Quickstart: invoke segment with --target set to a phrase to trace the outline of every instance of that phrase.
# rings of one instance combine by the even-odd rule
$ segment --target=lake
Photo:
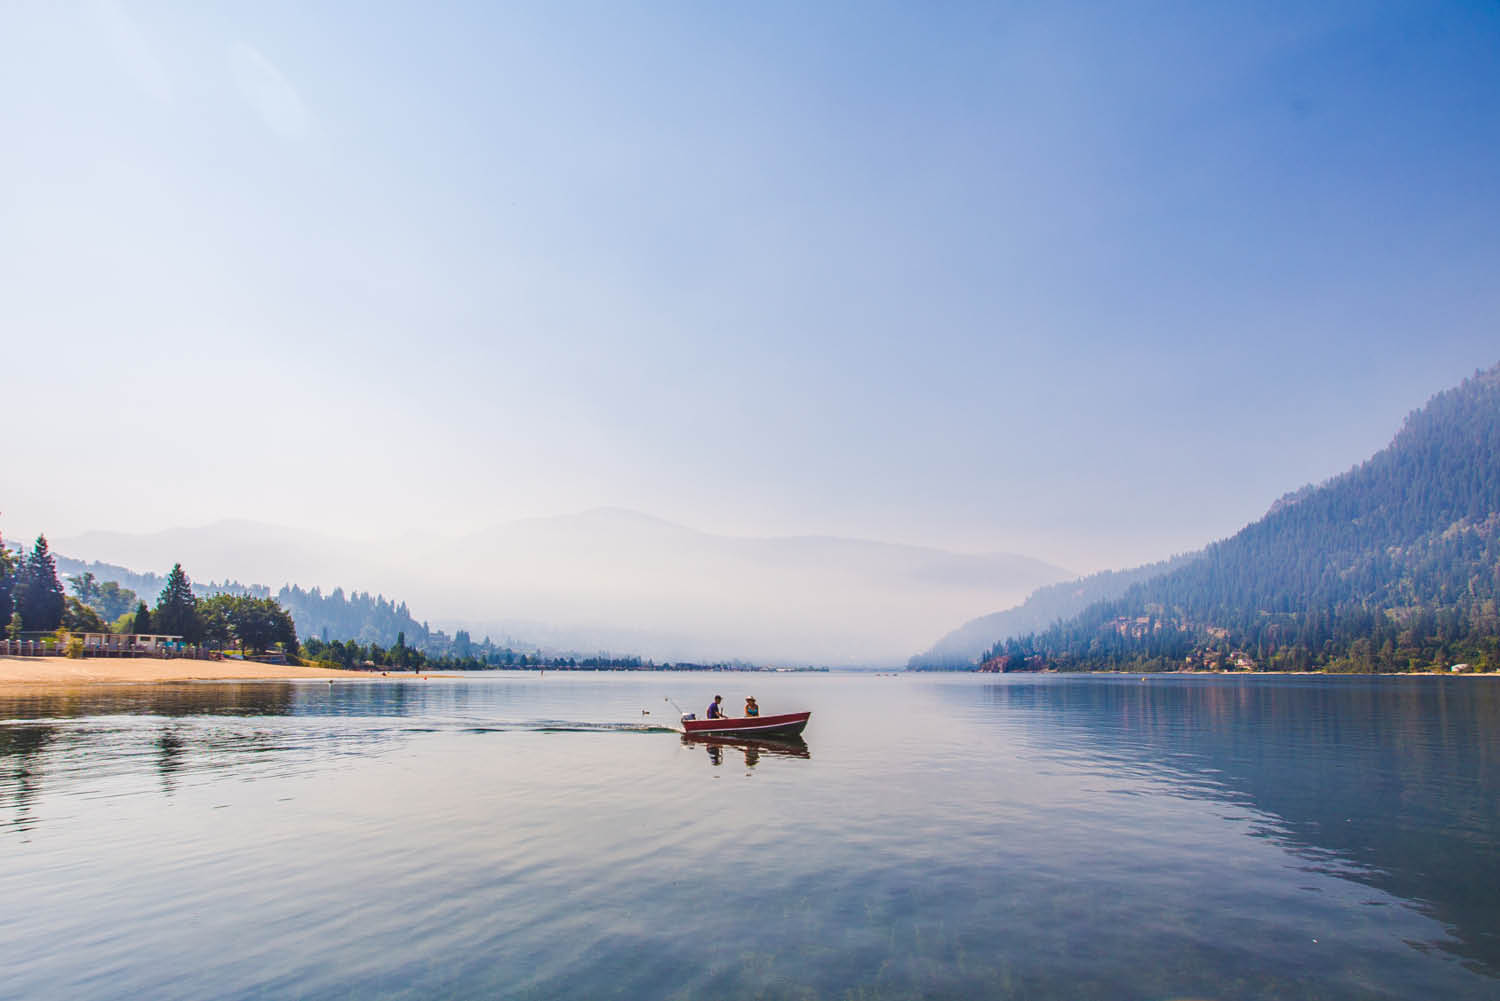
[[[1065,999],[1500,998],[1500,682],[1487,678],[1139,677],[814,674],[547,673],[401,682],[175,684],[0,696],[0,998],[992,998]],[[699,715],[716,692],[735,710],[753,693],[766,713],[812,709],[804,744],[749,746],[692,743],[672,732],[673,700]]]

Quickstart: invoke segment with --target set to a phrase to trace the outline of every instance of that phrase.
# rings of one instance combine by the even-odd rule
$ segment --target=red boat
[[[784,714],[753,717],[739,717],[712,719],[700,719],[684,717],[681,722],[685,733],[689,735],[719,735],[751,737],[783,737],[799,735],[806,726],[810,716],[810,711]]]

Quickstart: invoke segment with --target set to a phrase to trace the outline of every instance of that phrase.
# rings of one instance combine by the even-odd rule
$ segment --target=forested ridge
[[[192,593],[201,600],[222,595],[260,599],[273,599],[290,613],[300,634],[305,637],[333,638],[391,646],[401,634],[412,647],[434,654],[450,653],[455,639],[440,631],[430,629],[426,622],[415,619],[405,603],[371,593],[336,588],[326,593],[316,586],[308,590],[291,584],[274,591],[268,586],[227,581],[191,582]],[[168,581],[156,573],[139,573],[117,565],[53,555],[56,571],[71,582],[85,581],[79,596],[84,603],[94,607],[107,622],[115,621],[122,611],[134,611],[138,599],[158,594]]]
[[[1121,598],[1092,605],[1079,615],[1032,635],[998,642],[987,652],[982,667],[997,670],[1156,670],[1233,667],[1268,670],[1392,671],[1446,669],[1460,662],[1479,670],[1500,667],[1500,375],[1499,365],[1436,397],[1409,417],[1391,445],[1364,463],[1327,483],[1284,497],[1266,516],[1226,540],[1212,544],[1188,565],[1131,587]]]
[[[657,666],[635,655],[546,651],[507,638],[474,640],[465,629],[449,634],[415,618],[405,603],[367,592],[284,586],[278,591],[234,581],[194,583],[178,563],[167,576],[137,573],[115,565],[54,556],[42,535],[29,553],[0,541],[0,634],[15,637],[64,633],[158,633],[182,636],[187,643],[221,647],[240,646],[255,652],[272,647],[316,661],[344,667],[458,670],[536,667],[562,669],[643,669]],[[159,592],[154,608],[144,597]]]
[[[1109,570],[1038,588],[1019,606],[973,619],[942,638],[929,650],[908,659],[907,669],[915,671],[972,668],[978,655],[995,641],[1044,629],[1053,623],[1077,615],[1097,602],[1119,598],[1134,584],[1166,573],[1196,558],[1197,554],[1186,554],[1159,562],[1119,571]]]

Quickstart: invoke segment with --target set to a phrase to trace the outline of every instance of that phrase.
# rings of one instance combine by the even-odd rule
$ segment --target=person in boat
[[[725,716],[721,705],[722,699],[722,695],[715,695],[707,710],[706,715],[707,719],[723,719]]]
[[[745,709],[744,713],[746,717],[759,717],[759,708],[754,696],[746,698]]]

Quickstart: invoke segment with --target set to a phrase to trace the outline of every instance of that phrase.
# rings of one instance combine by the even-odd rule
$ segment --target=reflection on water
[[[407,683],[246,683],[133,686],[0,695],[0,1000],[11,998],[742,998],[1315,999],[1496,998],[1500,783],[1495,744],[1500,687],[1482,679],[1348,682],[1335,679],[754,676],[755,693],[768,711],[813,710],[807,742],[684,736],[649,721],[662,702],[738,696],[735,676],[550,674]]]
[[[0,690],[0,719],[42,718],[71,719],[105,716],[146,715],[171,717],[211,715],[242,716],[276,716],[292,714],[299,689],[309,686],[280,682],[225,682],[221,683],[172,683],[145,685],[102,685],[67,688],[38,687],[12,693]]]
[[[987,703],[1024,724],[1033,740],[1059,754],[1074,754],[1081,740],[1097,766],[1113,776],[1128,772],[1162,779],[1178,792],[1252,807],[1268,820],[1258,832],[1299,851],[1311,870],[1331,871],[1412,902],[1447,926],[1453,938],[1439,943],[1490,975],[1500,974],[1500,930],[1495,888],[1500,886],[1500,745],[1500,687],[1490,679],[1360,678],[1154,678],[1063,679],[1040,684],[992,684],[983,691]]]
[[[173,775],[184,767],[186,743],[178,728],[164,725],[157,740],[159,752],[157,768],[161,778],[163,791],[169,793],[174,790]]]
[[[758,738],[740,738],[719,735],[683,734],[680,739],[683,746],[695,746],[705,748],[711,765],[718,766],[724,763],[726,751],[732,750],[742,753],[746,768],[754,768],[760,761],[762,755],[807,759],[812,756],[805,740],[799,736],[780,739]]]
[[[0,782],[0,831],[9,826],[25,832],[33,826],[28,806],[45,786],[48,793],[86,795],[114,779],[139,773],[144,762],[153,767],[163,793],[175,792],[183,779],[199,775],[210,782],[216,773],[247,771],[288,774],[315,768],[334,755],[368,753],[399,737],[399,731],[380,724],[330,727],[317,722],[317,716],[400,717],[406,701],[400,691],[351,690],[336,704],[325,686],[284,683],[173,684],[32,691],[0,697],[0,769],[11,778]],[[277,726],[266,725],[279,717],[286,722]]]
[[[660,725],[507,716],[496,686],[442,685],[365,682],[252,682],[93,686],[68,689],[29,689],[17,694],[0,692],[0,770],[0,822],[0,828],[30,829],[28,806],[44,782],[54,794],[85,794],[105,780],[139,772],[143,760],[153,763],[162,792],[170,794],[186,780],[218,781],[230,773],[271,777],[314,771],[351,756],[370,756],[401,745],[417,734],[460,730],[477,734],[518,729],[548,732],[678,732]]]
[[[57,728],[44,725],[14,724],[0,728],[0,767],[5,780],[0,787],[0,802],[8,806],[12,815],[8,822],[19,830],[29,829],[31,815],[31,805],[38,792],[41,771],[40,756],[55,734]]]

